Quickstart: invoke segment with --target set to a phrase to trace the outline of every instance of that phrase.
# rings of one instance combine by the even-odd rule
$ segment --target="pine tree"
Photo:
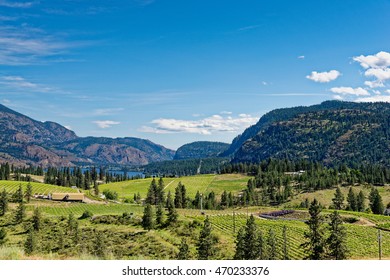
[[[276,240],[275,233],[271,227],[269,230],[269,231],[267,239],[267,255],[269,260],[276,260],[277,258]]]
[[[94,245],[93,250],[94,254],[101,259],[105,259],[106,255],[106,245],[103,234],[101,232],[97,231],[95,231],[94,241]]]
[[[4,228],[0,228],[0,247],[4,245],[6,243],[7,239],[6,236],[7,238],[7,234]]]
[[[41,213],[39,208],[37,207],[35,207],[34,212],[32,218],[32,224],[33,228],[35,231],[39,231],[41,228],[42,227],[41,222]]]
[[[152,206],[149,204],[147,204],[144,209],[144,213],[142,219],[142,225],[144,229],[149,230],[153,229],[154,227],[154,218]]]
[[[25,206],[23,201],[21,202],[20,202],[17,208],[15,213],[14,220],[15,224],[20,224],[22,222],[26,215],[26,211]]]
[[[12,198],[13,202],[17,203],[21,203],[23,200],[23,192],[21,184],[20,183],[19,187],[12,196]]]
[[[382,198],[379,193],[378,189],[374,188],[372,188],[369,198],[370,202],[370,207],[373,213],[376,214],[383,214],[384,212],[384,205],[382,199]]]
[[[288,251],[288,246],[289,248],[288,244],[287,235],[287,228],[285,224],[283,227],[283,258],[284,260],[288,260],[290,259]]]
[[[177,253],[176,259],[181,260],[188,260],[189,258],[189,247],[185,238],[182,238],[178,254]]]
[[[236,243],[236,248],[234,258],[236,260],[245,260],[246,251],[245,236],[245,231],[244,227],[241,227],[238,232],[235,243]]]
[[[264,239],[263,237],[263,233],[260,231],[258,232],[257,245],[257,253],[258,259],[263,260],[267,258],[267,257]]]
[[[31,202],[30,201],[30,199],[32,195],[32,186],[30,182],[29,181],[26,188],[26,192],[25,195],[27,203]]]
[[[146,204],[157,205],[157,186],[155,178],[153,178],[148,190],[147,196],[145,200],[145,202]]]
[[[183,206],[183,202],[182,185],[180,181],[175,189],[175,195],[174,202],[175,208],[184,208]]]
[[[75,225],[77,221],[76,221],[73,213],[70,213],[68,216],[67,225],[69,234],[72,234],[73,233],[75,229]]]
[[[157,204],[163,204],[165,202],[164,187],[165,187],[164,182],[162,177],[160,177],[159,180],[157,188],[156,201]]]
[[[159,204],[156,211],[156,224],[159,226],[163,225],[163,218],[164,214],[163,209],[161,204]]]
[[[4,216],[8,209],[8,198],[7,193],[4,188],[0,195],[0,216]]]
[[[31,228],[30,230],[27,237],[25,242],[24,245],[25,252],[27,255],[31,255],[36,249],[37,245],[36,237],[34,232]]]
[[[167,207],[168,211],[167,224],[168,225],[174,224],[178,219],[178,214],[173,201],[171,197],[171,193],[169,191],[167,198]]]
[[[334,209],[340,210],[343,209],[344,197],[344,195],[342,193],[340,188],[338,186],[334,195],[334,198],[332,199],[333,203]]]
[[[347,200],[348,202],[348,209],[352,211],[357,211],[356,196],[351,186],[349,189]]]
[[[357,198],[357,211],[362,212],[364,211],[366,206],[365,205],[365,196],[362,190],[361,190],[358,195]]]
[[[253,260],[257,259],[258,255],[257,247],[257,227],[255,223],[255,220],[253,215],[251,215],[247,221],[246,223],[245,230],[245,244],[246,248],[245,255],[245,259],[249,260]]]
[[[94,183],[94,187],[92,188],[94,188],[94,192],[95,196],[98,196],[100,191],[99,190],[99,185],[95,179]]]
[[[215,255],[215,247],[216,241],[212,234],[212,227],[208,217],[205,218],[204,224],[201,230],[199,238],[197,244],[197,251],[198,259],[201,260],[207,260],[211,258]]]
[[[346,232],[345,227],[341,224],[343,224],[341,217],[337,211],[334,211],[330,216],[329,229],[330,227],[330,235],[326,241],[328,249],[328,258],[332,259],[339,260],[347,259],[348,251],[346,240]]]
[[[304,237],[308,240],[300,245],[305,249],[307,254],[305,259],[315,260],[319,260],[324,259],[325,255],[325,245],[323,223],[323,217],[319,214],[321,214],[321,207],[316,199],[314,199],[309,208],[310,219],[305,223],[309,226],[309,230],[304,232]]]

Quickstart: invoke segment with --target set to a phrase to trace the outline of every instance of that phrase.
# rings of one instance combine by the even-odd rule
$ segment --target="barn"
[[[85,197],[84,193],[52,193],[51,196],[51,200],[55,201],[59,201],[76,202],[84,202]]]

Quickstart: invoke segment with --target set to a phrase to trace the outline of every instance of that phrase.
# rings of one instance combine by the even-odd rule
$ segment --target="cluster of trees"
[[[240,228],[237,235],[235,243],[236,243],[236,248],[235,252],[234,259],[239,260],[246,260],[265,259],[272,260],[281,259],[288,260],[289,258],[287,236],[287,229],[284,225],[283,232],[283,246],[278,247],[276,238],[275,233],[272,228],[270,229],[267,236],[265,236],[255,223],[255,219],[252,214],[248,219],[245,226]]]
[[[315,260],[330,259],[342,260],[348,258],[349,251],[346,242],[347,238],[347,234],[340,215],[336,210],[330,216],[328,226],[329,233],[326,235],[326,228],[324,224],[324,216],[321,215],[322,207],[315,198],[311,203],[309,209],[310,218],[306,223],[310,229],[303,234],[307,242],[302,243],[301,245],[307,253],[305,259]]]
[[[344,206],[344,201],[345,199],[340,187],[337,187],[334,196],[332,200],[334,209],[339,210],[345,209],[345,210],[362,212],[367,211],[365,203],[365,196],[362,189],[357,195],[354,191],[352,187],[350,187],[348,192],[347,199],[347,204],[348,205]],[[384,214],[384,206],[381,195],[379,193],[378,189],[372,186],[369,196],[369,209],[372,213],[377,214]]]

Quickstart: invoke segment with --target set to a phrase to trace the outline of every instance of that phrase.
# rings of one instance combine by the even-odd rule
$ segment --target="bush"
[[[79,219],[85,219],[93,217],[93,213],[91,211],[87,210],[85,210]]]
[[[103,193],[106,198],[106,199],[111,200],[117,200],[118,198],[118,194],[117,192],[106,189],[106,190],[103,191]]]

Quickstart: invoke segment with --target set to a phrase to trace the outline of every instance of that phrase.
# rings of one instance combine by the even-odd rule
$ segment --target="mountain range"
[[[372,163],[390,166],[390,103],[361,103],[334,101],[326,101],[317,105],[277,109],[263,115],[256,124],[248,128],[233,140],[231,144],[216,142],[199,141],[183,145],[176,152],[148,140],[130,137],[122,138],[90,137],[79,137],[72,131],[54,122],[40,122],[0,105],[0,162],[7,162],[19,165],[31,164],[44,166],[101,165],[118,165],[137,166],[162,161],[205,158],[212,157],[229,157],[234,162],[257,162],[271,158],[296,160],[305,159],[323,162],[326,166],[342,163],[353,164]]]

